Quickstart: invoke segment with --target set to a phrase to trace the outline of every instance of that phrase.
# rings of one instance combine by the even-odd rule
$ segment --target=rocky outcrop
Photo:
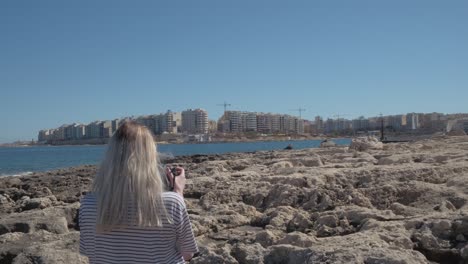
[[[376,150],[380,150],[383,149],[383,143],[379,141],[376,137],[370,136],[366,137],[360,137],[352,139],[349,149],[360,151],[364,151],[372,149]]]
[[[331,147],[301,150],[272,151],[218,155],[202,155],[167,158],[166,163],[183,165],[188,172],[185,199],[201,253],[189,263],[468,263],[468,136],[455,137],[442,137],[408,143],[394,143],[381,146],[372,140],[357,140],[349,147]],[[0,263],[86,263],[87,259],[77,254],[79,230],[76,217],[81,194],[88,189],[96,168],[88,166],[34,174],[22,177],[0,178]]]
[[[326,139],[320,143],[320,147],[323,148],[335,147],[336,145],[336,143],[335,142],[331,140]]]

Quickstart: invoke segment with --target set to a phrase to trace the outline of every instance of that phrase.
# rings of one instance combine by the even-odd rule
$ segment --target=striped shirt
[[[196,244],[188,214],[182,197],[174,192],[163,192],[163,198],[164,204],[169,216],[174,220],[172,224],[165,220],[162,227],[146,228],[135,226],[114,230],[104,233],[96,233],[96,225],[97,205],[96,196],[92,194],[88,194],[82,198],[79,214],[80,236],[80,253],[89,257],[90,264],[99,263],[184,263],[182,253],[191,254],[198,252],[198,248]]]

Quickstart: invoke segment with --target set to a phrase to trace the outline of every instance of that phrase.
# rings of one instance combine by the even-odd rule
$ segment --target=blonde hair
[[[155,143],[151,132],[145,127],[133,121],[127,121],[120,126],[109,141],[107,151],[94,180],[92,189],[97,198],[97,231],[109,231],[113,229],[134,224],[143,227],[157,227],[162,226],[164,219],[168,219],[162,198],[163,184],[158,168],[158,159]]]

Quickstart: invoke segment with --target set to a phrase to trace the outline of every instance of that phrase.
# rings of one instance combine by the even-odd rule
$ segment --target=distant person
[[[110,140],[105,156],[92,185],[92,191],[83,197],[79,214],[80,236],[80,253],[89,257],[90,263],[183,263],[191,258],[198,250],[183,198],[183,192],[185,184],[185,173],[183,168],[177,167],[174,171],[176,175],[166,168],[166,175],[172,184],[173,192],[164,191],[164,185],[158,169],[156,147],[151,133],[147,128],[132,121],[129,121],[120,126]]]

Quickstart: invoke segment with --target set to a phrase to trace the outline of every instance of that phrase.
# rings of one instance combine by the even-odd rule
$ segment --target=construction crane
[[[299,116],[301,120],[302,118],[302,112],[303,112],[307,110],[303,108],[300,108],[296,109],[292,109],[289,111],[295,111],[299,112]]]
[[[227,106],[231,106],[231,104],[228,104],[225,100],[223,104],[216,104],[219,106],[224,106],[224,114],[226,112],[227,108]]]

